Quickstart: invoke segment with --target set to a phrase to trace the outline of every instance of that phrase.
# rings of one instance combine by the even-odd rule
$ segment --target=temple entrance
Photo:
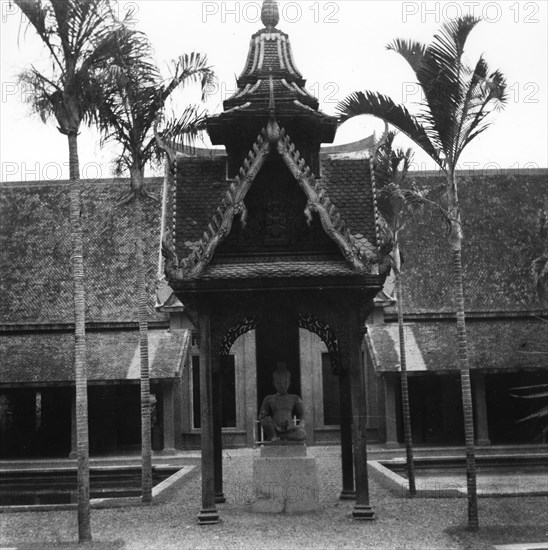
[[[256,329],[257,361],[257,402],[258,411],[265,396],[273,393],[272,374],[276,367],[278,362],[284,362],[291,375],[291,381],[290,392],[301,396],[301,377],[299,355],[299,331],[297,323],[297,315],[289,311],[278,310],[269,312],[258,320]]]

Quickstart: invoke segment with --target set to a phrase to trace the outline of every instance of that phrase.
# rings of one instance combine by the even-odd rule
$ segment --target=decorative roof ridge
[[[312,219],[311,212],[314,211],[318,214],[324,230],[339,247],[345,259],[356,270],[365,273],[371,273],[373,266],[377,266],[379,261],[378,249],[374,246],[362,234],[352,234],[345,224],[339,211],[329,198],[326,191],[321,182],[317,180],[291,139],[282,127],[277,146],[280,155],[308,198],[305,215],[309,224]]]
[[[267,129],[263,128],[243,162],[238,174],[231,183],[220,205],[214,213],[202,238],[194,244],[194,250],[179,263],[171,235],[168,228],[164,234],[162,241],[162,251],[166,259],[165,268],[168,276],[176,279],[193,278],[200,274],[210,262],[217,247],[226,237],[229,233],[235,216],[241,213],[241,223],[245,226],[247,215],[247,210],[244,203],[244,198],[264,163],[271,149],[271,145]]]

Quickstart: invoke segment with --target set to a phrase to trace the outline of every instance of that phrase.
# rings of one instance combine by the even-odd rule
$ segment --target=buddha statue
[[[296,423],[294,418],[301,421],[303,414],[302,400],[297,394],[288,394],[288,390],[291,380],[291,375],[284,363],[278,363],[272,377],[274,387],[277,393],[266,396],[263,402],[260,410],[259,419],[263,428],[266,441],[270,442],[274,442],[282,440],[295,441],[303,441],[306,436],[302,422]]]

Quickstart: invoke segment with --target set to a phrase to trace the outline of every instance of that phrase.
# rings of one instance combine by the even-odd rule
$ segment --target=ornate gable
[[[304,196],[303,215],[309,227],[313,224],[313,212],[317,215],[322,229],[335,245],[355,273],[372,274],[378,271],[378,250],[376,242],[371,242],[364,234],[351,232],[337,207],[328,195],[320,180],[316,178],[290,138],[274,119],[259,135],[242,166],[238,175],[229,185],[224,196],[206,224],[202,236],[191,244],[192,251],[182,259],[177,258],[175,243],[164,238],[164,252],[168,262],[169,276],[178,279],[197,279],[202,275],[222,242],[228,237],[237,216],[243,228],[247,226],[249,215],[246,198],[267,158],[273,155],[278,156],[288,170]],[[284,213],[279,211],[272,200],[270,205],[264,205],[263,221],[265,253],[270,245],[277,245],[276,252],[283,255],[296,251],[289,246],[288,236],[284,228]],[[317,252],[322,249],[315,250],[308,245],[299,252]],[[184,157],[177,161],[184,167]],[[233,231],[232,240],[237,239],[237,234]],[[324,248],[325,252],[332,253],[332,249]],[[255,246],[255,252],[259,251],[260,246]]]
[[[317,100],[304,89],[305,81],[295,65],[287,35],[276,28],[278,20],[275,3],[264,1],[262,22],[266,26],[253,36],[244,70],[238,80],[238,91],[224,103],[225,112],[208,118],[207,129],[213,143],[225,145],[227,153],[227,175],[223,173],[222,181],[208,182],[206,173],[199,181],[190,180],[185,174],[195,169],[183,154],[172,156],[176,188],[173,197],[173,225],[163,237],[167,274],[171,280],[187,280],[273,277],[277,265],[288,277],[310,276],[371,275],[379,273],[378,224],[371,167],[368,160],[360,164],[360,172],[331,187],[338,200],[334,200],[328,188],[329,182],[315,176],[324,160],[320,156],[320,144],[333,141],[337,120],[320,112]],[[349,203],[345,208],[354,218],[349,222],[337,204]],[[363,185],[354,185],[356,177],[363,179]],[[357,204],[365,204],[363,209],[353,208]]]

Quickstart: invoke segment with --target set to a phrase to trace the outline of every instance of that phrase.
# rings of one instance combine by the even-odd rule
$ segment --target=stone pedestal
[[[313,511],[319,508],[319,488],[316,459],[306,456],[306,445],[299,443],[284,442],[280,444],[268,444],[262,447],[260,457],[254,458],[253,465],[253,480],[255,500],[252,506],[253,512],[264,513],[285,513],[290,514]]]

